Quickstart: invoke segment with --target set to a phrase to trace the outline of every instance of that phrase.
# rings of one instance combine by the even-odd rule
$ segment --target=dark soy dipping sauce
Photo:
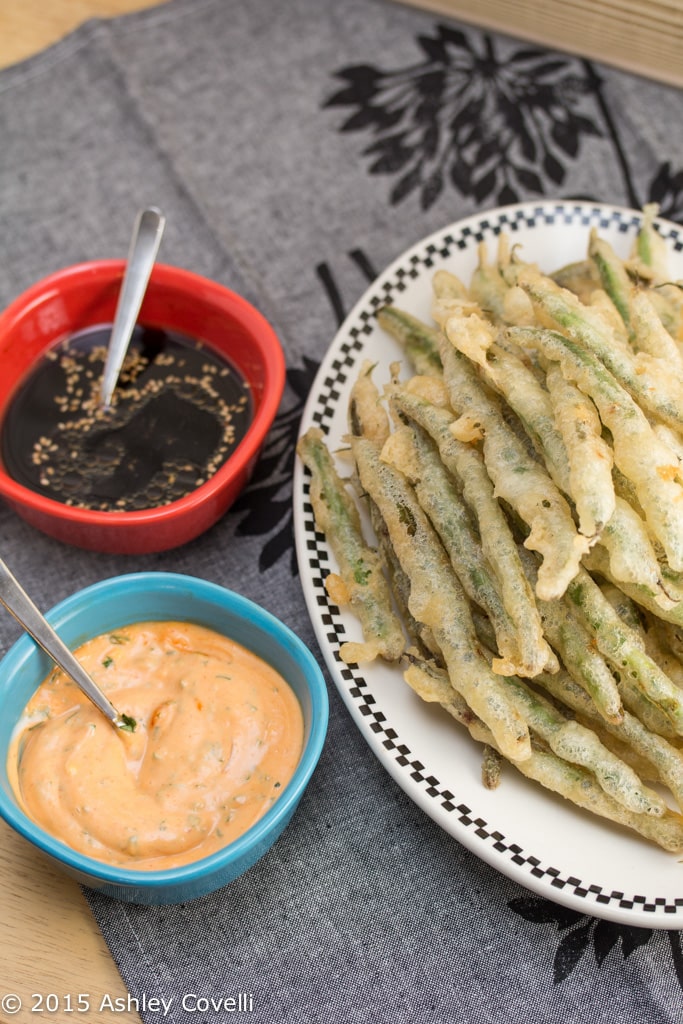
[[[80,332],[48,352],[14,397],[1,430],[1,450],[5,469],[17,482],[49,498],[79,508],[107,511],[132,511],[164,505],[187,495],[215,473],[246,433],[254,413],[249,385],[235,368],[205,344],[181,334],[140,325],[136,327],[109,410],[98,410],[99,391],[111,326],[105,325]]]

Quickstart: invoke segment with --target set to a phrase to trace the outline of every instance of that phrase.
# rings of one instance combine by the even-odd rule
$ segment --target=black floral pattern
[[[325,101],[325,108],[350,108],[352,112],[340,126],[341,132],[364,132],[372,137],[362,154],[369,159],[369,173],[393,178],[388,201],[395,206],[415,192],[423,209],[431,207],[447,187],[481,205],[506,204],[537,195],[556,194],[565,184],[569,168],[581,157],[584,145],[596,139],[610,144],[621,171],[624,190],[631,206],[640,207],[647,201],[660,202],[662,215],[675,219],[683,214],[683,173],[663,162],[645,188],[638,190],[605,95],[603,80],[592,62],[526,46],[503,54],[500,43],[489,35],[437,24],[433,35],[417,37],[422,60],[408,67],[384,71],[366,63],[344,67],[335,74],[344,84]]]
[[[510,909],[529,922],[553,927],[560,937],[556,948],[553,963],[553,980],[556,985],[566,980],[578,966],[581,960],[592,950],[595,962],[600,968],[611,952],[619,950],[625,960],[639,948],[648,944],[655,935],[652,929],[633,927],[591,917],[541,898],[529,896],[512,900],[509,904]],[[683,990],[683,950],[680,931],[669,931],[664,933],[670,945],[673,969],[679,985]]]
[[[386,72],[361,64],[337,72],[346,85],[327,100],[327,106],[351,106],[357,108],[342,126],[343,131],[369,130],[376,136],[363,153],[371,158],[370,173],[397,176],[390,198],[394,205],[414,191],[418,191],[423,209],[432,205],[448,183],[479,203],[511,203],[527,193],[543,194],[545,180],[559,188],[565,179],[567,163],[577,158],[583,137],[601,135],[600,126],[580,109],[591,85],[577,61],[526,47],[505,58],[499,57],[493,37],[472,34],[439,25],[434,36],[417,38],[425,59],[413,67]]]
[[[296,400],[293,406],[276,417],[249,485],[235,504],[233,511],[241,519],[237,528],[237,536],[261,536],[266,538],[259,555],[259,570],[264,573],[283,557],[289,556],[292,576],[298,574],[294,546],[292,502],[292,481],[296,444],[303,407],[318,368],[317,362],[305,358],[302,369],[287,369],[287,386],[294,394]]]
[[[318,361],[305,357],[300,368],[288,368],[286,376],[288,393],[294,394],[294,402],[287,410],[279,413],[270,432],[250,484],[235,504],[233,511],[240,519],[237,529],[238,536],[260,536],[265,538],[259,558],[259,570],[264,573],[283,557],[289,556],[292,577],[298,574],[294,542],[292,500],[292,481],[296,445],[304,406],[319,366]],[[334,272],[326,262],[316,267],[316,275],[330,304],[337,326],[341,326],[347,311]],[[362,250],[356,249],[348,253],[348,257],[357,268],[366,283],[370,283],[378,274]]]
[[[526,46],[503,53],[499,42],[490,35],[437,24],[432,35],[420,35],[416,41],[423,58],[411,66],[386,71],[368,64],[352,65],[335,72],[344,85],[323,101],[323,108],[348,108],[352,111],[340,127],[341,132],[364,132],[373,136],[363,152],[369,159],[369,173],[393,179],[388,201],[395,206],[415,192],[424,210],[433,205],[447,187],[481,205],[513,203],[530,195],[555,194],[565,183],[570,166],[581,157],[583,146],[594,139],[611,142],[631,205],[638,208],[646,201],[659,202],[662,215],[674,219],[683,217],[683,173],[666,160],[658,167],[643,196],[639,195],[596,68],[590,62]],[[301,367],[288,369],[287,382],[295,401],[277,417],[251,482],[232,510],[240,518],[237,535],[265,537],[258,565],[263,572],[288,555],[293,575],[297,572],[293,536],[291,480],[301,413],[319,364],[306,357]],[[331,269],[326,262],[315,269],[327,297],[338,326],[347,312]],[[359,248],[347,254],[369,284],[377,272]]]

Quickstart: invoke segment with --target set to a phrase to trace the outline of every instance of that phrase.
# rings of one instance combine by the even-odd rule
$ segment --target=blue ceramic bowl
[[[111,866],[71,849],[38,826],[19,808],[5,770],[11,734],[26,704],[53,665],[27,635],[16,642],[0,664],[0,815],[20,834],[49,856],[59,867],[86,886],[123,901],[145,904],[174,904],[197,898],[228,884],[259,860],[282,832],[294,812],[319,759],[327,730],[328,700],[324,677],[312,654],[290,629],[268,612],[247,599],[210,582],[187,576],[154,571],[110,578],[78,592],[56,606],[46,617],[72,650],[97,635],[139,620],[190,620],[231,637],[270,663],[291,685],[301,704],[305,723],[304,748],[293,778],[268,812],[243,835],[221,851],[186,866],[160,871],[138,871]]]

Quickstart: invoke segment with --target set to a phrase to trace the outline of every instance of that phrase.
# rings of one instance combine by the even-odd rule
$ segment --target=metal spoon
[[[130,341],[158,251],[166,219],[159,209],[150,207],[140,211],[137,215],[132,235],[125,273],[119,296],[101,384],[100,404],[104,409],[109,406]]]
[[[35,641],[67,675],[71,677],[84,693],[104,715],[114,727],[130,732],[135,730],[135,720],[129,716],[119,713],[109,700],[49,624],[25,592],[4,562],[0,558],[0,601]]]

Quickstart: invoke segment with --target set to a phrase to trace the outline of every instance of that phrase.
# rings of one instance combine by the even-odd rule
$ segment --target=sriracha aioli
[[[90,857],[129,869],[154,870],[175,867],[208,856],[240,836],[268,810],[293,775],[302,752],[304,726],[300,704],[284,678],[260,658],[232,640],[202,626],[178,622],[144,622],[89,640],[75,654],[116,706],[137,721],[134,734],[114,729],[68,677],[56,668],[33,695],[18,726],[9,752],[8,773],[17,797],[26,814],[61,841]]]

